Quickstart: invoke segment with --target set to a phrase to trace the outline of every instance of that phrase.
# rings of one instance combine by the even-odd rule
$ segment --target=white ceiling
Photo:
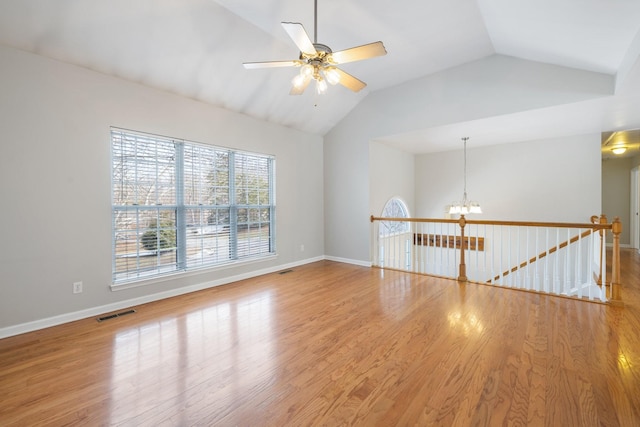
[[[640,36],[640,0],[423,0],[318,0],[318,42],[329,45],[334,51],[381,40],[389,53],[385,56],[343,65],[343,69],[369,84],[363,91],[355,94],[340,86],[330,87],[327,94],[319,97],[310,87],[301,97],[287,95],[295,70],[288,68],[244,70],[242,62],[296,59],[299,53],[280,25],[280,21],[301,22],[313,39],[313,0],[55,0],[1,0],[0,5],[0,43],[144,84],[304,131],[324,135],[343,119],[367,94],[495,54],[504,55],[607,74],[615,76],[629,58],[629,52]],[[393,138],[393,143],[412,152],[440,151],[435,141],[469,135],[495,143],[608,130],[628,123],[616,123],[611,112],[638,116],[640,100],[626,98],[621,101],[602,99],[421,130]]]

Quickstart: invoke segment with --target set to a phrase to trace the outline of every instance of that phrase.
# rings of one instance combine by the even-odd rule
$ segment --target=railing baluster
[[[481,232],[480,225],[476,223],[475,228],[476,232],[475,241],[475,253],[476,257],[475,270],[475,275],[473,281],[481,281],[484,274],[481,262],[482,262],[481,258],[480,249],[481,241],[484,242],[484,240],[481,236]]]
[[[493,277],[496,277],[496,272],[495,268],[496,262],[496,243],[495,245],[496,239],[496,226],[492,224],[491,229],[491,241],[495,243],[491,246],[491,279],[495,281]]]
[[[576,248],[576,262],[574,263],[575,269],[575,277],[576,275],[575,281],[579,298],[581,298],[583,293],[583,284],[581,275],[582,255],[582,236],[580,230],[578,233],[578,245]]]
[[[565,274],[564,287],[562,291],[563,294],[568,295],[570,290],[571,282],[571,267],[569,263],[571,259],[571,246],[566,246],[567,250],[566,251],[564,262],[564,268]],[[567,240],[571,239],[571,230],[567,228]]]
[[[417,239],[422,238],[417,236],[422,236],[422,224],[417,222],[413,228],[412,226],[412,233],[411,237],[413,246],[412,245],[413,257],[413,271],[417,273],[421,273],[421,258],[422,254],[421,253],[423,247],[420,243],[423,241]]]
[[[594,297],[593,293],[593,289],[597,282],[593,280],[594,267],[595,255],[595,249],[593,245],[596,240],[593,230],[589,236],[588,251],[587,258],[589,262],[587,266],[587,278],[589,286],[589,292],[588,296],[591,301]]]
[[[508,259],[507,264],[510,266],[514,265],[513,264],[511,259],[512,249],[512,231],[511,233],[512,228],[510,227],[509,226],[508,233]],[[508,285],[509,287],[513,287],[513,276],[509,275],[507,279]]]
[[[504,226],[500,226],[500,255],[499,259],[500,269],[499,268],[500,274],[500,283],[503,287],[505,285],[504,280],[504,273],[503,275],[504,269],[503,265],[504,253],[503,255],[504,249]]]
[[[522,240],[526,241],[526,235],[524,239],[522,237],[524,227],[519,226],[517,227],[513,227],[515,234],[514,240],[516,247],[515,256],[515,260],[512,266],[511,270],[515,269],[516,274],[511,278],[515,282],[514,287],[518,289],[524,289],[525,287],[524,279],[520,276],[525,276],[525,272],[527,269],[526,263],[524,268],[518,268],[516,267],[522,264],[521,251],[522,253]]]
[[[536,227],[535,236],[535,241],[533,245],[533,250],[536,255],[533,262],[534,267],[533,276],[531,279],[531,288],[528,289],[533,289],[540,292],[541,290],[540,270],[538,262],[540,251],[538,248],[538,240],[540,237],[538,233],[539,228]],[[527,260],[530,260],[529,254],[527,250]],[[529,263],[530,267],[531,265],[530,261]],[[529,246],[527,244],[527,249]]]
[[[486,276],[487,270],[487,255],[488,249],[486,243],[487,245],[487,224],[484,224],[483,231],[483,239],[484,237],[483,244],[483,270],[481,276]],[[480,280],[480,278],[477,279]]]
[[[428,251],[428,246],[425,246],[424,239],[419,241],[423,244],[418,247],[419,253],[420,272],[422,273],[426,273],[426,268],[427,260],[425,256],[426,255],[426,251]],[[426,238],[424,236],[425,229],[424,231],[424,223],[420,223],[420,238],[422,239]],[[428,235],[427,238],[428,240]]]
[[[543,279],[543,288],[544,292],[549,292],[549,274],[548,265],[550,257],[551,256],[545,256],[544,260]],[[545,242],[544,247],[547,248],[549,247],[549,228],[546,228],[545,238]]]
[[[559,268],[560,260],[560,247],[559,249],[560,241],[560,229],[556,227],[556,250],[557,256],[553,257],[553,292],[559,295],[560,291],[560,266]]]

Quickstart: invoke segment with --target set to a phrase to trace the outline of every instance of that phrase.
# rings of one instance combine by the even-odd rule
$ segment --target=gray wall
[[[415,217],[415,155],[372,141],[369,148],[370,170],[369,186],[370,190],[370,213],[375,216],[380,216],[387,202],[392,198],[399,198],[404,202],[409,210],[410,216]]]
[[[482,147],[467,150],[467,190],[469,199],[480,202],[483,212],[480,216],[471,214],[468,218],[525,221],[576,222],[588,223],[591,216],[600,214],[600,134],[585,135]],[[416,167],[417,215],[436,218],[444,216],[444,207],[453,201],[462,199],[464,185],[463,176],[463,151],[448,152],[417,156]]]
[[[137,301],[174,294],[256,272],[276,269],[281,266],[306,262],[323,256],[323,163],[322,138],[257,120],[219,108],[9,48],[0,47],[0,128],[2,132],[2,155],[0,159],[0,198],[2,202],[0,233],[4,242],[0,247],[0,336],[59,322]],[[111,292],[110,126],[114,126],[256,152],[276,155],[277,257],[265,261],[177,276],[142,287]],[[72,284],[83,280],[85,292],[72,295]]]

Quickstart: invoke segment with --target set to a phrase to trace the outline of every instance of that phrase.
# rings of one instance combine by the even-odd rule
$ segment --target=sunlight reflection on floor
[[[271,291],[263,291],[233,303],[224,302],[180,316],[145,325],[118,333],[115,338],[111,382],[111,423],[123,422],[132,414],[143,414],[140,420],[150,421],[147,412],[155,408],[162,402],[169,407],[185,407],[185,402],[193,401],[189,394],[206,390],[207,399],[215,398],[216,404],[221,405],[225,400],[240,396],[248,389],[260,382],[269,381],[274,372],[272,365],[274,351],[272,299]]]

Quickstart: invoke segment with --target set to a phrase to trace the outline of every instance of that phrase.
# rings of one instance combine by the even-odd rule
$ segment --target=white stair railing
[[[605,215],[592,217],[590,223],[557,223],[467,220],[463,215],[460,219],[372,218],[372,265],[376,267],[399,270],[491,285],[597,301],[620,303],[619,264],[619,235],[622,227],[618,218],[608,224]],[[613,232],[614,242],[611,274],[607,273],[606,251],[603,246],[606,232]],[[390,227],[388,222],[399,221],[405,223],[404,227]]]

